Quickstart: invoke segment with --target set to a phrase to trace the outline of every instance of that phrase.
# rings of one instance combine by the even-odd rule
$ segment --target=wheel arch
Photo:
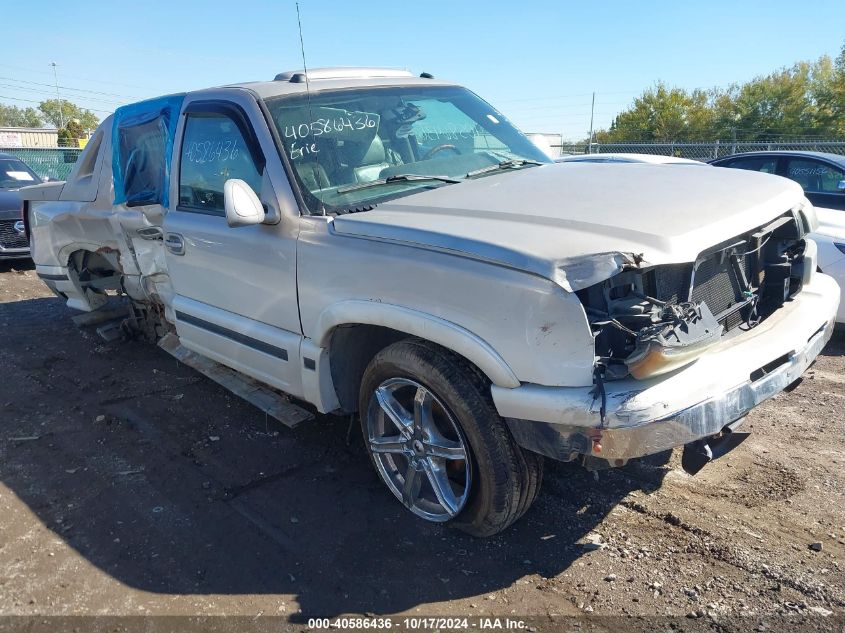
[[[64,246],[55,255],[60,266],[36,266],[37,271],[51,289],[65,299],[69,307],[83,311],[92,311],[100,308],[106,304],[105,290],[122,290],[123,271],[118,250],[89,243],[74,242]],[[59,275],[52,278],[44,274]]]
[[[74,267],[79,273],[85,267],[90,267],[104,272],[109,271],[119,274],[123,274],[123,269],[120,260],[120,252],[116,249],[94,244],[86,244],[75,243],[62,248],[59,253],[59,261],[68,268]]]
[[[501,356],[485,341],[473,333],[450,321],[406,307],[372,301],[356,301],[343,302],[329,307],[318,318],[313,339],[319,347],[329,350],[331,374],[337,396],[342,408],[348,411],[356,410],[360,381],[367,364],[380,350],[397,341],[410,337],[416,337],[439,345],[457,354],[475,366],[494,384],[508,388],[519,387],[519,380]]]

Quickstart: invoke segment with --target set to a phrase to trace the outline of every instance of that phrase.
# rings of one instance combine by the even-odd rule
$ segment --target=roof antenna
[[[296,8],[300,42],[302,60],[305,77],[307,101],[309,114],[309,130],[314,117],[311,104],[310,87],[310,82],[307,68],[302,29],[299,2],[295,2]],[[321,169],[319,159],[319,152],[314,153],[316,165],[315,181],[318,188],[322,189],[321,175],[320,177]],[[326,215],[325,207],[320,196],[318,200],[320,204],[320,214],[324,216]]]

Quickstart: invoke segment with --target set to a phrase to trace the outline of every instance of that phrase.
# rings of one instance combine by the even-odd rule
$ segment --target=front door
[[[250,93],[230,91],[217,92],[218,98],[209,98],[208,93],[186,99],[177,131],[171,180],[170,206],[164,221],[164,240],[168,268],[175,294],[172,303],[177,331],[184,346],[294,395],[302,394],[299,354],[301,335],[296,287],[296,241],[299,218],[292,213],[290,205],[281,203],[279,191],[288,185],[281,163],[259,108]],[[226,223],[222,192],[226,179],[242,179],[252,187],[268,212],[268,218],[276,217],[279,222],[232,228]]]

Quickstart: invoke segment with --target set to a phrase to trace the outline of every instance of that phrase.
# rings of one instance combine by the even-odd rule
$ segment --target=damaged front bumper
[[[839,301],[839,290],[836,282],[826,275],[814,274],[802,291],[758,326],[748,331],[736,330],[692,364],[669,374],[645,380],[626,379],[606,383],[606,414],[603,422],[600,413],[601,403],[592,387],[566,388],[525,384],[514,389],[492,386],[492,395],[499,414],[506,418],[515,440],[525,448],[562,461],[571,461],[583,455],[608,460],[613,465],[620,465],[629,459],[657,453],[715,435],[759,404],[794,383],[813,362],[832,335]]]

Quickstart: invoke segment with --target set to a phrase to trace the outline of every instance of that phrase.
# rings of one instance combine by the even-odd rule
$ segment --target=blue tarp
[[[115,111],[112,129],[114,204],[126,204],[130,206],[153,204],[169,205],[169,176],[176,128],[184,95],[175,95],[147,100],[121,107]]]

